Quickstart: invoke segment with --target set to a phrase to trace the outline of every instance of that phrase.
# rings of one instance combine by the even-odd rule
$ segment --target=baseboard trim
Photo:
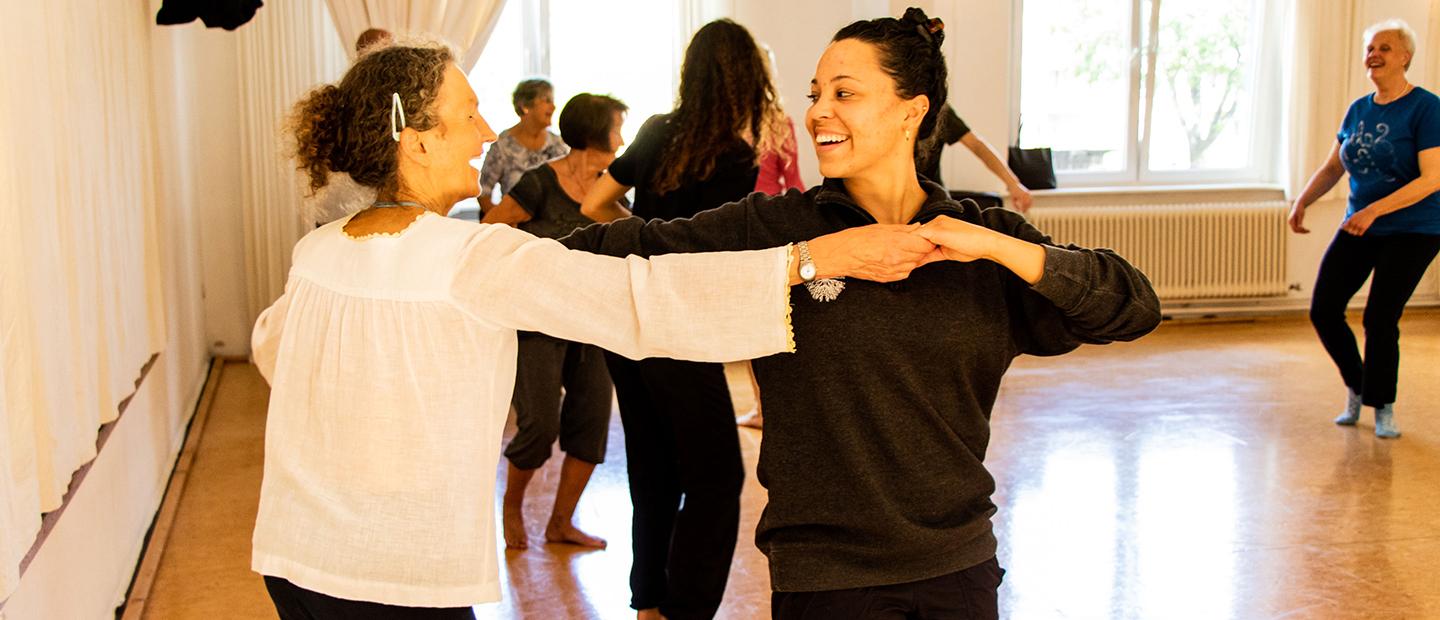
[[[185,487],[216,392],[227,362],[224,357],[217,357],[212,360],[209,374],[166,489],[159,509],[143,547],[139,563],[123,608],[122,620],[139,620],[143,617],[146,603],[154,583]]]
[[[1310,302],[1308,298],[1284,298],[1209,300],[1187,302],[1162,302],[1162,316],[1167,320],[1252,318],[1305,315],[1308,311]],[[1411,299],[1406,309],[1426,309],[1440,307],[1440,298]],[[1367,298],[1358,294],[1349,304],[1348,309],[1353,312],[1363,310]]]

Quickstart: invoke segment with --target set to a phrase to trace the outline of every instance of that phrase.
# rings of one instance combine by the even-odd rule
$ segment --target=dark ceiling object
[[[169,25],[186,24],[198,18],[209,28],[221,28],[232,31],[249,21],[263,4],[262,0],[164,0],[162,6],[156,16],[156,25]]]

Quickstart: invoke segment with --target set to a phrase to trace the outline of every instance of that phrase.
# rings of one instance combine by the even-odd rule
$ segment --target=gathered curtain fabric
[[[241,165],[241,199],[247,316],[250,323],[282,293],[289,269],[293,244],[314,227],[304,215],[309,182],[290,157],[292,148],[285,125],[295,103],[311,89],[340,79],[349,62],[322,0],[300,0],[268,4],[253,22],[238,31]]]
[[[1280,176],[1288,197],[1293,200],[1304,188],[1310,177],[1325,161],[1336,140],[1336,132],[1350,102],[1363,91],[1355,88],[1360,77],[1355,69],[1359,61],[1359,19],[1355,0],[1330,0],[1323,2],[1292,0],[1292,14],[1288,66],[1290,70],[1285,99],[1287,144],[1286,165]],[[1346,185],[1340,182],[1337,187],[1343,198]]]
[[[354,43],[360,34],[370,28],[382,28],[402,37],[408,35],[435,35],[458,47],[461,53],[460,68],[467,73],[475,66],[505,4],[505,0],[326,0],[336,28],[352,59],[356,54]]]
[[[22,560],[36,539],[42,513],[58,508],[75,471],[95,457],[98,427],[117,418],[119,402],[132,394],[144,364],[165,346],[165,306],[156,223],[156,126],[151,80],[148,12],[132,3],[57,0],[10,4],[0,25],[0,55],[12,61],[0,63],[0,88],[13,96],[0,97],[0,134],[9,137],[9,147],[0,150],[0,601],[17,588]]]
[[[1440,0],[1431,0],[1429,8],[1429,15],[1427,28],[1429,44],[1440,42]],[[1424,85],[1433,91],[1440,90],[1440,58],[1436,58],[1433,51],[1430,51],[1432,61],[1428,63],[1427,76]]]

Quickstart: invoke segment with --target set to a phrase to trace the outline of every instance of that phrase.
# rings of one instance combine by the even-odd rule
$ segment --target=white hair
[[[1412,61],[1416,51],[1416,33],[1404,20],[1397,18],[1392,18],[1373,24],[1364,31],[1363,39],[1366,44],[1376,35],[1382,32],[1396,32],[1400,37],[1406,50],[1411,55]],[[1411,63],[1407,61],[1405,69],[1409,69]]]

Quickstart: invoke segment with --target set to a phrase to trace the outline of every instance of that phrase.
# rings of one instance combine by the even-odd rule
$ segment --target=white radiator
[[[1288,205],[1282,201],[1244,203],[1041,208],[1030,211],[1030,221],[1057,242],[1112,249],[1141,269],[1150,279],[1161,299],[1180,300],[1278,296],[1286,295],[1286,250]]]

